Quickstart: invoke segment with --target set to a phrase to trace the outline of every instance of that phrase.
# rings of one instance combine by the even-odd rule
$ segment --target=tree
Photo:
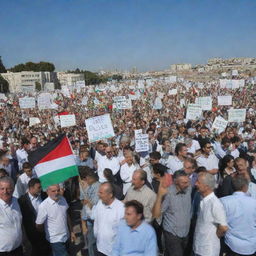
[[[114,75],[113,74],[112,79],[115,80],[119,81],[123,79],[122,75]]]
[[[44,72],[49,71],[47,72],[52,72],[56,69],[55,68],[54,64],[47,62],[42,62],[42,61],[38,63],[28,62],[24,64],[23,63],[16,65],[8,70],[14,72],[29,71],[40,72],[40,71]]]
[[[9,92],[9,85],[8,81],[6,81],[0,74],[0,91],[1,93],[5,93]]]
[[[0,58],[0,73],[6,73],[7,71],[4,65],[3,66],[1,55]]]
[[[37,91],[41,91],[42,89],[42,88],[41,84],[37,81],[35,83],[35,88]]]

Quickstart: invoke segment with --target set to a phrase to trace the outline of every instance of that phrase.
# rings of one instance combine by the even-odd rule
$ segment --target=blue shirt
[[[131,229],[124,220],[119,223],[118,230],[113,247],[111,256],[157,256],[157,245],[155,232],[153,228],[148,224],[144,221],[135,229]]]
[[[233,251],[239,254],[246,255],[250,255],[256,252],[256,200],[249,196],[245,193],[241,192],[234,192],[233,195],[220,198],[221,201],[224,206],[226,212],[228,225],[228,230],[225,235],[225,242],[231,249]]]

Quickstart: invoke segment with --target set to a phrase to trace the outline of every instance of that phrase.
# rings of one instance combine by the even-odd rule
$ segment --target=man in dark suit
[[[32,246],[32,251],[31,256],[46,256],[50,255],[51,251],[49,242],[45,238],[45,232],[40,232],[36,229],[36,225],[35,223],[39,206],[42,201],[41,192],[41,185],[40,180],[36,178],[32,178],[28,184],[28,192],[24,195],[20,197],[18,201],[19,203],[23,218],[23,223],[28,239]]]

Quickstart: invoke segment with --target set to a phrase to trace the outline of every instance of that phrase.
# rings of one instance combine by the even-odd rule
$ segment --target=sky
[[[224,58],[241,57],[256,57],[256,0],[119,0],[0,0],[0,52],[4,65],[8,68],[20,63],[46,61],[54,63],[57,71],[79,68],[93,71],[106,70],[131,70],[134,66],[140,71],[159,70],[168,69],[171,64],[180,63],[205,64],[209,58],[218,57]]]

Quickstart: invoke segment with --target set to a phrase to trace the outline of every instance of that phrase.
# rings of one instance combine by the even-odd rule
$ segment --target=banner
[[[32,125],[40,124],[41,123],[39,118],[35,117],[30,117],[29,120],[29,126],[34,126]]]
[[[23,98],[19,98],[19,102],[20,108],[25,109],[31,108],[35,108],[35,98],[33,97],[25,97]]]
[[[135,151],[138,152],[144,152],[149,150],[149,138],[148,134],[142,134],[142,130],[141,129],[139,130],[135,130]]]
[[[200,105],[203,111],[204,110],[212,110],[212,100],[211,96],[206,96],[208,97],[200,97],[196,98],[195,103],[196,104]]]
[[[40,94],[37,99],[38,108],[41,110],[42,109],[50,109],[51,107],[51,94],[49,93],[42,93],[44,94]]]
[[[246,109],[229,109],[228,112],[228,122],[244,122],[246,117]]]
[[[109,114],[104,114],[106,115],[96,116],[85,120],[86,129],[88,134],[89,141],[90,143],[104,139],[110,138],[114,136],[115,136],[111,120]]]
[[[75,126],[76,124],[76,119],[74,114],[70,115],[62,115],[58,116],[60,117],[60,124],[62,128],[67,127]]]
[[[221,116],[217,116],[219,117],[216,117],[214,121],[212,126],[212,130],[215,129],[218,134],[219,134],[224,131],[225,131],[226,128],[228,124],[228,121],[227,121],[223,118]]]
[[[177,89],[170,89],[168,93],[170,95],[176,95],[177,93]]]
[[[202,109],[200,105],[196,104],[189,104],[187,108],[186,117],[187,120],[197,120],[201,117],[202,113]]]
[[[218,96],[218,105],[227,106],[232,105],[232,96],[228,95],[226,96]]]

